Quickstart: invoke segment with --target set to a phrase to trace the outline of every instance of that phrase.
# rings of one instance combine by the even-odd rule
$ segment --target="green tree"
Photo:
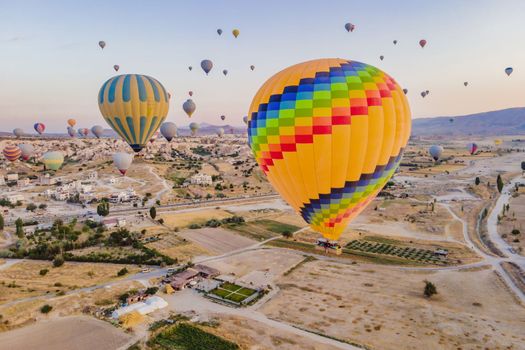
[[[497,181],[497,188],[499,192],[500,193],[501,193],[504,186],[503,181],[500,174],[498,174]]]
[[[480,184],[480,179],[481,178],[477,177],[475,179],[475,184],[476,186]]]
[[[122,268],[122,269],[118,271],[117,276],[123,276],[127,274],[128,274],[129,270],[128,272],[127,268],[123,267],[125,268]]]
[[[43,306],[42,306],[40,310],[41,312],[41,313],[45,314],[49,313],[52,309],[52,306],[51,306],[47,304]]]
[[[287,238],[287,239],[292,237],[294,235],[288,230],[284,230],[282,233],[283,237]]]
[[[156,209],[153,205],[150,209],[149,214],[150,212],[150,217],[153,219],[155,219],[156,215]]]
[[[21,238],[24,236],[23,225],[23,220],[20,218],[18,218],[15,222],[16,231],[16,235],[20,238]]]
[[[110,211],[109,206],[109,202],[105,201],[102,201],[97,207],[97,214],[101,216],[106,216],[108,215]]]
[[[54,267],[58,267],[57,268],[63,265],[64,263],[64,259],[62,255],[56,255],[52,262]]]
[[[1,232],[4,228],[4,219],[1,213],[0,214],[0,230]]]
[[[37,209],[37,207],[34,203],[30,203],[26,206],[26,210],[29,211],[33,212],[33,211]]]
[[[436,294],[437,294],[437,289],[435,285],[431,282],[426,280],[423,282],[425,283],[424,294],[427,298],[429,298]]]

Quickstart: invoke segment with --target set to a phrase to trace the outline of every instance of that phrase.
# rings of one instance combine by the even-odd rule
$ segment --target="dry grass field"
[[[9,301],[40,295],[49,294],[54,294],[74,289],[96,285],[117,278],[117,272],[125,266],[131,273],[139,271],[137,267],[113,264],[102,264],[80,263],[67,262],[62,266],[58,268],[53,268],[51,262],[34,261],[28,260],[18,263],[6,269],[0,270],[0,305]],[[46,269],[49,271],[44,275],[40,275],[40,271]]]
[[[253,245],[258,242],[222,228],[212,228],[206,227],[199,229],[190,229],[179,232],[180,236],[215,254],[222,254],[239,249]]]
[[[161,253],[170,257],[178,259],[178,262],[185,262],[191,260],[194,256],[211,255],[210,251],[184,238],[180,235],[174,232],[170,232],[159,235],[159,240],[146,244],[147,247],[155,249]]]
[[[523,327],[525,320],[525,308],[520,305],[494,272],[490,270],[425,272],[366,265],[344,265],[315,261],[303,265],[290,274],[280,278],[278,282],[281,289],[278,296],[262,307],[262,311],[270,317],[331,336],[378,349],[523,349],[525,342]],[[429,299],[423,296],[424,280],[432,281],[437,287],[438,294]]]
[[[184,211],[169,213],[163,213],[158,217],[163,219],[165,225],[173,229],[176,228],[182,228],[190,225],[191,224],[202,224],[211,219],[215,219],[219,220],[231,216],[231,214],[224,210],[216,209],[203,209],[205,210],[191,211]]]

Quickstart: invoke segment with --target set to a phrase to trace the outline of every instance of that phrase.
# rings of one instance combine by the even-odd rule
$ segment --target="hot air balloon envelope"
[[[443,147],[437,145],[433,145],[428,149],[429,153],[435,161],[436,161],[440,159],[443,151]]]
[[[20,144],[19,147],[21,151],[21,155],[22,159],[26,161],[30,159],[30,158],[34,153],[34,147],[30,144]]]
[[[469,143],[467,146],[467,148],[470,154],[472,155],[477,152],[478,147],[476,143]]]
[[[113,161],[115,165],[115,167],[119,170],[122,175],[124,175],[131,165],[133,160],[133,154],[129,154],[124,152],[118,152],[113,155]]]
[[[34,123],[34,128],[37,133],[41,135],[45,130],[45,125],[42,123],[36,123],[35,125]]]
[[[96,136],[94,137],[100,138],[102,135],[104,131],[104,129],[103,127],[99,125],[96,125],[91,128],[91,132]]]
[[[166,122],[161,125],[160,130],[161,133],[166,139],[169,142],[175,137],[177,133],[177,129],[176,125],[172,122]]]
[[[167,92],[161,83],[152,77],[136,74],[127,74],[113,77],[104,83],[99,93],[98,102],[101,113],[108,124],[114,130],[126,141],[135,152],[139,152],[146,144],[151,137],[157,130],[166,117],[169,109],[169,101]]]
[[[19,128],[15,128],[13,131],[14,136],[16,136],[18,138],[22,137],[24,134],[24,133],[23,129]]]
[[[19,159],[21,155],[21,150],[18,146],[14,145],[7,145],[3,150],[3,154],[6,159],[11,162],[13,162]]]
[[[208,74],[211,70],[213,67],[213,62],[210,60],[206,59],[206,60],[201,61],[201,67],[206,74],[208,75]]]
[[[257,92],[250,106],[248,117],[248,132],[249,144],[260,167],[272,185],[312,228],[328,239],[338,239],[347,224],[361,212],[379,192],[394,173],[399,164],[410,133],[411,118],[408,102],[400,87],[394,79],[377,68],[363,63],[340,59],[320,59],[291,66],[271,77]]]
[[[183,109],[190,118],[195,111],[196,109],[196,105],[190,98],[183,103]]]
[[[236,38],[239,36],[240,32],[238,29],[233,29],[232,32],[233,36]]]
[[[53,152],[47,152],[43,155],[42,160],[46,168],[46,169],[57,170],[60,168],[64,161],[64,156],[61,152],[55,151],[51,151]]]

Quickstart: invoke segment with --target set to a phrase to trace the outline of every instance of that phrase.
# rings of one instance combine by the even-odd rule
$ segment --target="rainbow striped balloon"
[[[18,146],[14,145],[7,145],[3,150],[3,154],[6,159],[11,162],[13,162],[19,159],[22,153],[21,149]]]
[[[374,67],[363,63],[339,59],[320,59],[291,66],[270,78],[259,90],[253,100],[249,110],[248,129],[249,144],[259,165],[274,187],[283,197],[313,228],[329,239],[338,239],[347,224],[363,210],[379,192],[390,178],[398,166],[410,134],[411,120],[409,105],[401,87],[389,75]]]
[[[144,75],[132,74],[128,74],[114,77],[105,82],[100,90],[98,99],[100,111],[108,124],[128,143],[135,152],[139,152],[143,148],[165,119],[167,115],[169,107],[169,101],[168,94],[162,84],[155,79]]]

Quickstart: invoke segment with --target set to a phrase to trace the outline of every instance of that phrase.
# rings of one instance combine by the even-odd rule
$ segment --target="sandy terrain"
[[[58,318],[47,321],[40,322],[36,324],[8,332],[0,333],[0,344],[2,349],[20,349],[59,350],[67,350],[71,349],[80,350],[113,350],[126,344],[131,338],[131,336],[108,323],[93,318],[82,316]]]
[[[205,249],[216,254],[221,254],[256,244],[257,242],[246,237],[241,236],[220,227],[218,228],[212,228],[190,229],[183,231],[179,233],[180,236],[195,243]]]
[[[498,231],[505,241],[510,244],[515,251],[522,255],[525,255],[525,194],[521,189],[519,196],[510,199],[509,204],[509,212],[502,218],[498,227]],[[514,235],[512,232],[514,229],[519,231],[514,231]]]
[[[289,275],[279,278],[281,292],[261,309],[267,316],[310,329],[322,332],[328,335],[366,345],[374,349],[456,349],[460,348],[525,349],[525,334],[522,329],[525,319],[525,308],[519,305],[498,277],[491,270],[425,272],[356,265],[343,265],[317,261],[305,264]],[[438,294],[430,300],[423,297],[424,280],[430,280],[437,286]]]
[[[149,248],[152,248],[164,254],[173,258],[177,258],[179,262],[189,261],[193,256],[207,255],[211,255],[210,251],[182,237],[178,233],[170,232],[160,235],[160,240],[145,245]]]
[[[234,274],[235,276],[242,277],[254,271],[262,271],[267,273],[271,277],[277,277],[285,272],[298,263],[303,260],[303,256],[294,252],[270,250],[262,249],[264,250],[251,251],[228,257],[219,261],[214,261],[206,262],[206,265],[208,265],[218,269],[224,274]]]

